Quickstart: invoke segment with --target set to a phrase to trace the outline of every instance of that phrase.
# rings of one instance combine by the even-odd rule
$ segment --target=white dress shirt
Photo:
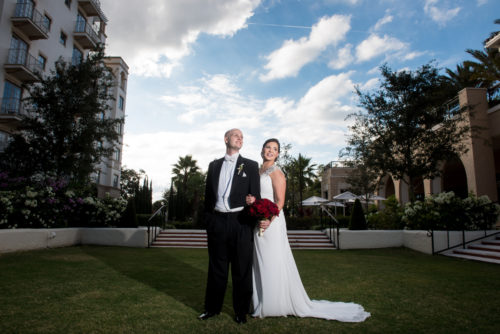
[[[232,183],[238,157],[239,157],[239,152],[230,156],[226,154],[223,163],[221,167],[219,179],[218,188],[217,198],[215,206],[215,211],[222,212],[236,212],[241,211],[244,207],[230,208],[228,200],[231,190]]]

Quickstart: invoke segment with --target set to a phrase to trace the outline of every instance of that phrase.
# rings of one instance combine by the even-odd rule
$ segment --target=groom
[[[208,276],[205,299],[205,312],[200,315],[198,319],[205,320],[219,314],[222,308],[228,277],[228,269],[230,263],[233,285],[233,306],[235,313],[235,321],[241,324],[246,323],[246,315],[249,311],[252,294],[253,231],[255,220],[244,213],[245,197],[250,194],[260,199],[260,180],[257,162],[242,157],[239,152],[243,144],[243,133],[238,129],[231,129],[225,133],[224,138],[226,149],[225,157],[211,162],[208,169],[205,193],[205,218],[207,231],[209,260]]]

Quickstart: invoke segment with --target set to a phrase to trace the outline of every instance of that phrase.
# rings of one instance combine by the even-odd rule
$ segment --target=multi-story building
[[[106,40],[105,30],[107,19],[102,11],[98,0],[0,0],[0,132],[0,150],[4,149],[11,134],[15,132],[24,112],[21,101],[25,94],[22,87],[23,83],[37,82],[36,71],[49,74],[55,63],[60,57],[75,64],[77,64]],[[124,118],[128,65],[119,57],[108,57],[106,62],[116,79],[115,101],[110,101],[111,111],[103,117]],[[115,197],[119,194],[119,185],[122,144],[112,156],[105,158],[99,166],[99,171],[96,176],[100,196],[106,192]],[[120,134],[124,133],[120,127]]]

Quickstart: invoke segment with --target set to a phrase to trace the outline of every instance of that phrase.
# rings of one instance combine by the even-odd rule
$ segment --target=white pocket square
[[[247,176],[245,172],[243,172],[242,177],[247,177]]]

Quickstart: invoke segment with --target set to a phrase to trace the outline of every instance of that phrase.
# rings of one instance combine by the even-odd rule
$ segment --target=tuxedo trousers
[[[209,258],[209,264],[208,275],[205,299],[205,311],[210,312],[217,313],[221,312],[228,280],[229,266],[231,269],[233,292],[233,307],[236,315],[242,315],[247,314],[250,310],[253,288],[252,279],[253,242],[253,227],[252,220],[242,212],[228,213],[207,213],[207,235]]]

